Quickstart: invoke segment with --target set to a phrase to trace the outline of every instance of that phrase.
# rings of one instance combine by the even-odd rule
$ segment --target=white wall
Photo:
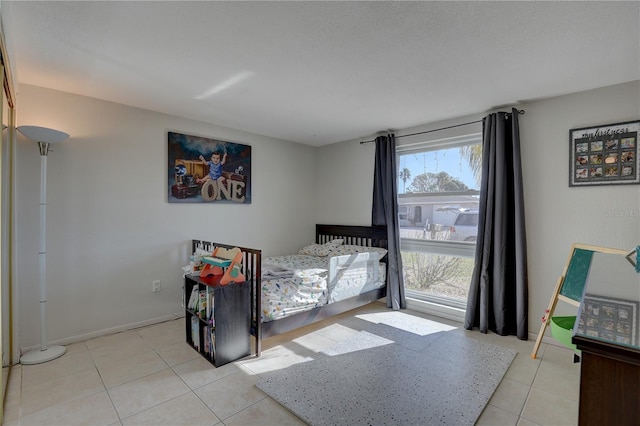
[[[17,124],[51,127],[69,133],[70,139],[54,147],[48,158],[47,242],[48,294],[47,300],[49,341],[62,343],[181,313],[181,266],[186,264],[190,240],[196,238],[262,249],[264,256],[291,252],[314,239],[314,149],[310,147],[62,92],[24,85],[19,88]],[[204,136],[252,146],[252,205],[172,204],[167,203],[167,131]],[[17,315],[20,348],[31,347],[39,342],[37,274],[40,156],[36,144],[19,135],[17,143],[17,257],[16,286],[19,302]],[[161,293],[152,293],[152,279],[162,281]]]
[[[566,261],[571,244],[575,242],[619,248],[631,249],[640,243],[640,185],[620,185],[601,187],[568,187],[569,129],[634,120],[640,118],[640,81],[628,83],[559,97],[523,103],[517,106],[527,112],[520,119],[520,125],[528,248],[529,276],[529,330],[532,337],[537,336],[542,316]],[[319,148],[316,165],[317,179],[316,218],[318,222],[342,222],[368,225],[370,221],[374,153],[373,144],[361,146],[358,139]],[[394,131],[397,136],[434,129],[481,119],[484,113],[448,121]],[[430,140],[482,130],[480,125],[462,127],[422,136]],[[399,145],[419,141],[418,136],[397,139]],[[353,185],[345,191],[345,181]],[[562,312],[564,308],[560,305],[557,312]]]
[[[329,145],[316,149],[316,175],[315,198],[317,223],[353,225],[371,225],[371,213],[375,147],[373,143],[360,145],[359,140]]]
[[[524,106],[527,114],[521,118],[521,130],[528,245],[530,301],[529,308],[529,328],[536,336],[540,326],[540,320],[548,304],[555,284],[564,267],[572,243],[576,242],[630,250],[640,243],[640,185],[631,185],[568,187],[569,129],[635,120],[640,119],[640,81],[627,83],[530,103]],[[559,304],[557,312],[576,312],[565,304]]]

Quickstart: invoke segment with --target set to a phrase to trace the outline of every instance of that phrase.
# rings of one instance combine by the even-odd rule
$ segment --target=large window
[[[432,142],[398,146],[398,201],[402,259],[406,294],[410,297],[461,308],[465,307],[473,266],[478,225],[478,211],[482,152],[480,133],[468,136]]]

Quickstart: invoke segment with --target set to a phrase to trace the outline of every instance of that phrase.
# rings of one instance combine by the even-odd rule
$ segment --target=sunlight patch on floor
[[[296,364],[313,361],[314,359],[311,357],[298,354],[295,351],[280,345],[262,352],[261,356],[248,358],[241,361],[242,365],[257,374],[283,369]]]
[[[358,315],[355,317],[377,324],[383,324],[422,336],[439,332],[455,330],[455,327],[445,324],[396,311],[390,312],[382,312]]]
[[[330,356],[335,356],[353,352],[365,350],[396,343],[393,341],[365,331],[361,331],[355,336],[351,338],[346,342],[339,343],[329,348],[322,350],[323,353]]]

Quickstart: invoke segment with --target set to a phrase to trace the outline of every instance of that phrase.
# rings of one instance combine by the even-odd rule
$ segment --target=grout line
[[[94,355],[87,345],[85,343],[85,347],[86,347],[94,367],[96,370],[99,376],[105,392],[117,417],[119,421],[122,420],[120,414],[115,405],[108,388],[107,387],[102,374],[97,366],[95,360]]]
[[[535,373],[531,382],[523,405],[520,411],[519,417],[519,421],[521,420],[525,420],[532,423],[539,424],[529,419],[523,416],[525,410],[529,401],[533,387],[533,383],[534,383],[538,375],[543,362],[544,362],[544,352],[546,352],[547,346],[545,346],[544,349],[540,355],[540,361],[537,366]],[[538,354],[540,351],[538,348]]]

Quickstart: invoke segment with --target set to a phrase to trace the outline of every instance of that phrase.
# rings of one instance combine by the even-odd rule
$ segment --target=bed
[[[252,309],[251,316],[256,355],[260,357],[262,339],[290,331],[372,302],[386,296],[386,257],[387,239],[386,228],[381,226],[316,225],[315,243],[304,247],[296,254],[263,258],[260,250],[239,247],[243,254],[242,264],[246,279],[252,282]],[[194,240],[192,246],[193,251],[199,245],[206,250],[214,245],[228,248],[232,246]]]

